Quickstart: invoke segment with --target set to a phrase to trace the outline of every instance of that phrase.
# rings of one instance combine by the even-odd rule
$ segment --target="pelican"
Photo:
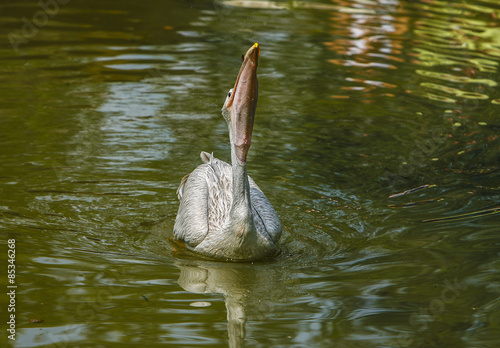
[[[250,147],[255,113],[258,95],[257,68],[260,51],[260,46],[256,42],[244,55],[242,64],[234,86],[228,93],[222,108],[222,114],[228,124],[231,153],[231,165],[206,152],[201,153],[202,164],[183,178],[177,192],[180,203],[174,227],[174,241],[197,253],[206,257],[231,261],[249,261],[263,259],[275,253],[282,229],[279,217],[263,192],[247,174],[247,155]]]

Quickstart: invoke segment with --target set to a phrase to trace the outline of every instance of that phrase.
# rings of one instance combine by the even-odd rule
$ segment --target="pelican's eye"
[[[227,98],[230,98],[232,94],[232,90],[230,90],[227,95]]]

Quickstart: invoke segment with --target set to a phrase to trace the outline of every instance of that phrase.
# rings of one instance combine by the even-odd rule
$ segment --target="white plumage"
[[[188,248],[203,255],[215,258],[237,260],[255,260],[264,258],[276,251],[276,243],[280,237],[282,228],[277,214],[265,195],[254,181],[248,177],[253,227],[244,234],[232,229],[230,212],[233,200],[232,193],[232,167],[227,163],[216,158],[206,152],[202,152],[201,156],[204,163],[183,179],[178,190],[180,205],[174,228],[174,234],[175,238],[185,243]],[[246,221],[240,224],[245,225]]]

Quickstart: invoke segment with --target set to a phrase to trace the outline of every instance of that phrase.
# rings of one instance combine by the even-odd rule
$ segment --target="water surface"
[[[16,239],[16,341],[7,341],[14,347],[123,347],[135,346],[212,347],[495,347],[500,339],[499,101],[500,7],[496,0],[432,1],[276,1],[55,1],[45,8],[33,0],[0,2],[0,227],[2,255],[7,255],[7,239]],[[284,229],[278,256],[270,261],[247,264],[211,262],[174,250],[168,242],[178,207],[176,190],[181,178],[200,164],[199,153],[207,150],[223,160],[229,160],[228,134],[220,109],[228,89],[232,87],[244,52],[256,41],[262,48],[259,69],[260,94],[248,170],[279,213]],[[7,284],[6,260],[0,282]],[[0,303],[3,314],[9,298],[3,297]]]

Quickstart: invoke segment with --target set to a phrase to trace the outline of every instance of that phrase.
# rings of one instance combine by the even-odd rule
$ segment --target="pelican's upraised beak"
[[[245,54],[231,97],[226,106],[230,112],[231,118],[231,125],[233,132],[233,140],[237,157],[242,163],[246,162],[248,151],[250,147],[256,107],[257,106],[258,92],[257,69],[260,50],[258,43],[255,43]]]

